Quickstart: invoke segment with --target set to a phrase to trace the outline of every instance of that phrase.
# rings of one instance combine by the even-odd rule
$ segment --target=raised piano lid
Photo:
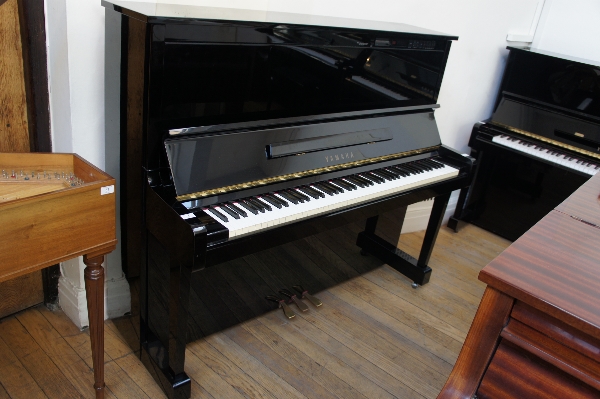
[[[600,154],[600,66],[596,62],[564,56],[555,53],[526,48],[508,47],[510,52],[497,103],[491,119],[492,123],[505,127],[516,132],[529,133],[549,140],[594,152]]]
[[[181,0],[177,5],[169,2],[145,1],[130,1],[114,0],[108,1],[102,0],[102,6],[111,7],[118,11],[132,16],[162,18],[190,18],[237,21],[250,21],[274,23],[283,23],[301,25],[351,28],[376,31],[403,32],[421,35],[447,37],[453,40],[459,39],[455,36],[402,23],[365,20],[361,20],[345,18],[294,13],[276,12],[258,8],[238,8],[197,5],[198,2]]]

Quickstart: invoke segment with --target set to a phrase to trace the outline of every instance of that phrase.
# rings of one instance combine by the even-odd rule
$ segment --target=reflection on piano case
[[[473,184],[461,192],[454,217],[450,219],[449,227],[457,229],[459,220],[470,222],[513,241],[517,239],[600,169],[600,67],[590,61],[566,58],[560,55],[539,50],[508,47],[510,51],[494,112],[490,120],[475,124],[469,143],[477,163]]]
[[[179,18],[149,17],[115,6],[121,13],[122,82],[121,103],[122,208],[124,261],[129,277],[140,274],[141,340],[143,361],[157,371],[157,378],[169,397],[189,397],[191,383],[184,370],[186,343],[215,331],[209,325],[228,326],[278,306],[263,298],[298,283],[313,292],[327,287],[317,276],[310,275],[301,264],[297,272],[271,261],[262,271],[234,267],[238,258],[351,223],[367,220],[365,230],[358,235],[357,246],[399,270],[417,285],[428,283],[432,271],[427,265],[451,191],[465,187],[471,180],[472,160],[442,145],[433,115],[452,37],[400,24],[395,32],[282,23],[215,21]],[[379,214],[436,197],[419,259],[412,258],[375,234]],[[347,21],[332,19],[332,26],[350,26]],[[243,293],[231,287],[250,287]],[[107,31],[114,18],[107,17]]]

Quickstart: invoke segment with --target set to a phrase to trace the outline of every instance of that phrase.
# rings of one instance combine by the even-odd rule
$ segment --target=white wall
[[[473,123],[489,116],[505,60],[506,33],[528,32],[538,0],[429,0],[372,0],[368,1],[336,0],[316,0],[291,2],[287,0],[197,0],[178,0],[171,2],[225,7],[239,7],[264,10],[406,23],[459,36],[459,40],[453,44],[439,99],[441,107],[436,113],[443,143],[464,152],[468,152],[467,142]],[[54,151],[77,153],[100,168],[107,169],[117,177],[115,165],[105,165],[105,159],[115,160],[114,154],[105,155],[104,128],[104,9],[98,0],[47,0],[47,27],[49,48],[48,52],[51,113]],[[82,264],[75,262],[63,266],[63,288],[72,283],[75,294],[71,299],[79,311],[79,324],[84,326],[85,315],[81,315],[80,291],[82,284]],[[106,264],[109,281],[123,281],[119,257],[113,255]],[[109,304],[107,311],[110,316],[113,305]]]
[[[547,0],[531,47],[579,58],[600,62],[600,1],[596,0]]]
[[[104,9],[98,0],[47,0],[46,5],[46,21],[48,48],[48,61],[51,125],[53,152],[76,153],[101,169],[105,169],[104,112]],[[87,316],[83,274],[84,264],[80,258],[61,264],[61,277],[59,283],[59,299],[61,307],[79,327],[87,326]],[[104,263],[106,278],[105,290],[106,306],[106,317],[118,317],[130,311],[129,288],[123,274],[119,257],[115,250]]]

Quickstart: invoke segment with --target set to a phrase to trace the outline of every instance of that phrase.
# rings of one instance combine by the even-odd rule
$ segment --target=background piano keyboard
[[[492,141],[496,143],[553,163],[577,171],[594,176],[600,169],[600,162],[594,162],[584,157],[579,157],[570,152],[560,150],[550,145],[545,145],[541,143],[504,134],[500,134],[493,137]]]

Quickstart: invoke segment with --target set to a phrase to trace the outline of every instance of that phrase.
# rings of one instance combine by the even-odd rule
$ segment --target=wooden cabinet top
[[[82,255],[92,257],[110,252],[116,247],[116,217],[115,182],[113,178],[74,154],[0,153],[0,282]]]
[[[480,272],[479,279],[487,284],[508,294],[596,338],[600,338],[600,226],[600,205],[597,198],[600,193],[600,175],[597,175],[551,212],[489,264]]]

